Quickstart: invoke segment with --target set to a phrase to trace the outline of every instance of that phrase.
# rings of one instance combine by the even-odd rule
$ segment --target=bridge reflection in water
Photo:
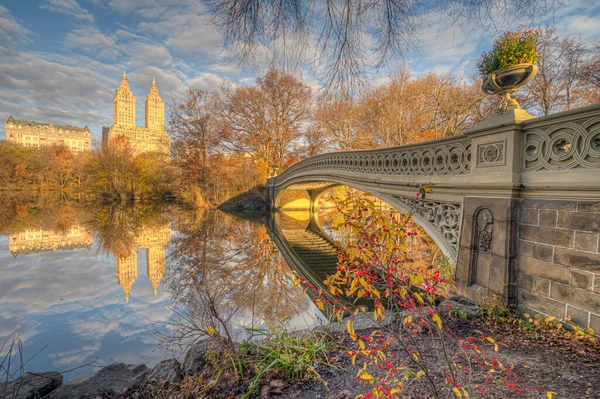
[[[335,273],[338,260],[336,248],[334,241],[339,241],[343,246],[353,241],[352,234],[342,221],[334,222],[340,215],[337,209],[318,208],[319,206],[304,210],[281,210],[270,214],[267,223],[267,231],[270,238],[277,246],[290,267],[316,287],[325,289],[323,282],[328,276]],[[454,274],[454,267],[433,240],[422,231],[419,236],[407,237],[407,257],[404,262],[440,268],[444,276],[452,278]],[[392,208],[387,204],[382,202],[383,208],[389,208],[391,212],[400,213]]]
[[[270,212],[267,224],[267,231],[270,238],[277,246],[289,266],[316,287],[323,287],[323,282],[327,276],[336,273],[337,253],[332,240],[321,228],[318,223],[318,216],[316,212],[307,210],[303,211],[298,210],[286,212]]]

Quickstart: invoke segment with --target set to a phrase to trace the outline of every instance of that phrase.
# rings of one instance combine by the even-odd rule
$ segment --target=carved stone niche
[[[489,208],[481,208],[476,213],[474,219],[472,254],[470,277],[469,285],[476,284],[481,286],[488,287],[488,283],[491,270],[493,230],[494,224],[494,219],[493,214]]]
[[[491,211],[487,208],[483,208],[477,213],[476,220],[476,246],[477,250],[483,252],[491,252],[492,237],[493,223],[493,215]]]

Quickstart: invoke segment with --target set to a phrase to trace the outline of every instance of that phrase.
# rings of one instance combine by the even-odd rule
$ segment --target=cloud
[[[95,19],[93,15],[83,8],[78,4],[77,0],[46,0],[46,4],[40,5],[40,8],[72,16],[78,20],[87,22],[94,23]]]
[[[207,72],[198,74],[193,78],[189,79],[186,83],[188,87],[206,90],[213,89],[217,89],[229,81],[225,78],[216,74]]]
[[[77,27],[65,35],[64,43],[65,47],[72,49],[80,48],[86,53],[96,55],[101,58],[108,58],[115,61],[120,52],[115,37],[104,35],[94,26]]]
[[[71,124],[80,126],[91,125],[99,126],[111,122],[110,115],[112,99],[122,68],[103,64],[83,56],[68,57],[56,55],[8,50],[5,57],[0,58],[0,115],[13,115],[19,118],[49,123]]]
[[[32,33],[19,24],[10,14],[7,8],[0,5],[0,48],[4,47],[7,48],[14,48],[16,44],[29,41],[28,36]]]

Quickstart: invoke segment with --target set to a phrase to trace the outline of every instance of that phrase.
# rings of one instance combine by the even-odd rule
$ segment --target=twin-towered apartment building
[[[170,157],[170,139],[165,129],[164,122],[164,102],[160,96],[154,78],[145,105],[145,127],[136,126],[136,99],[129,86],[126,74],[124,73],[119,87],[116,91],[113,101],[114,110],[113,123],[111,127],[105,126],[102,130],[102,144],[104,148],[121,145],[125,142],[129,145],[134,156],[143,153],[158,153]],[[57,125],[14,119],[11,115],[5,125],[6,141],[32,148],[39,148],[44,146],[61,145],[76,153],[91,152],[92,146],[92,135],[87,125],[83,128],[69,125]]]

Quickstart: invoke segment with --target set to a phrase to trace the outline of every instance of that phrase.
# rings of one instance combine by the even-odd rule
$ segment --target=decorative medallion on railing
[[[499,141],[497,142],[481,144],[477,146],[477,166],[499,166],[505,164],[505,141]]]
[[[461,204],[422,200],[417,201],[413,198],[398,197],[394,196],[395,199],[405,204],[432,226],[439,234],[439,236],[445,240],[455,256],[457,252],[460,235],[460,224],[462,211]]]
[[[379,150],[353,151],[324,154],[302,161],[291,167],[279,177],[288,176],[293,173],[311,171],[326,171],[336,170],[361,173],[391,175],[451,175],[468,174],[470,170],[471,155],[470,146],[470,138],[458,137],[447,140],[443,143],[437,144],[426,144],[387,148]]]
[[[585,121],[581,124],[573,122],[559,123],[544,130],[534,128],[525,132],[525,139],[522,147],[523,171],[552,170],[561,170],[577,168],[600,168],[600,118],[596,117]]]
[[[486,209],[481,209],[478,213],[476,218],[477,250],[484,252],[491,252],[492,237],[493,223],[493,216],[490,210]]]

